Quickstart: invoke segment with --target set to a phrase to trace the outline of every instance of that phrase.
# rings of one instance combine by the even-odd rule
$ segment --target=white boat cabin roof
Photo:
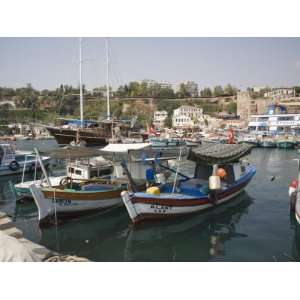
[[[130,144],[110,144],[99,150],[101,151],[115,153],[127,153],[130,151],[135,151],[142,150],[151,146],[150,145],[149,143],[134,143]]]

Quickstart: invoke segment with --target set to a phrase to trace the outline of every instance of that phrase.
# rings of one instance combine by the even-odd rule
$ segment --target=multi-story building
[[[172,124],[174,128],[181,128],[186,127],[184,128],[190,127],[194,127],[198,126],[204,122],[203,109],[197,106],[193,106],[183,105],[182,106],[174,110],[172,120]]]
[[[157,85],[161,88],[167,88],[171,89],[173,88],[171,83],[165,82],[158,82],[154,80],[146,79],[145,79],[140,82],[141,83],[147,84],[148,87],[152,87]]]
[[[289,98],[295,97],[296,95],[295,89],[293,88],[289,88],[284,87],[280,88],[273,88],[271,91],[264,93],[264,97],[267,98],[280,99],[278,100]]]
[[[165,123],[165,119],[166,120],[168,116],[168,112],[163,110],[164,111],[155,111],[154,113],[154,117],[153,122],[154,126],[158,129],[160,129],[164,128]]]

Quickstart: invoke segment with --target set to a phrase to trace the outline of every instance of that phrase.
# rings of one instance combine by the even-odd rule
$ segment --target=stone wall
[[[250,119],[251,115],[260,114],[266,114],[268,106],[277,102],[274,99],[270,98],[252,98],[248,92],[239,92],[237,96],[237,115],[239,115],[241,120],[243,120],[247,123]]]

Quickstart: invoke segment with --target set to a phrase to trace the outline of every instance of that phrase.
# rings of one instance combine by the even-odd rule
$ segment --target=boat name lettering
[[[155,213],[165,213],[172,209],[173,208],[169,206],[159,205],[151,205],[150,208],[154,210]]]
[[[71,203],[71,200],[65,199],[55,199],[56,203],[61,206],[67,206],[71,205],[72,201]]]

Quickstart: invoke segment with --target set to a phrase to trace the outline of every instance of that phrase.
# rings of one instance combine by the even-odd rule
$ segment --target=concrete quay
[[[48,249],[25,238],[22,231],[16,227],[12,220],[7,214],[0,211],[0,262],[80,262],[89,261],[88,259],[75,256],[61,255],[53,251]]]

